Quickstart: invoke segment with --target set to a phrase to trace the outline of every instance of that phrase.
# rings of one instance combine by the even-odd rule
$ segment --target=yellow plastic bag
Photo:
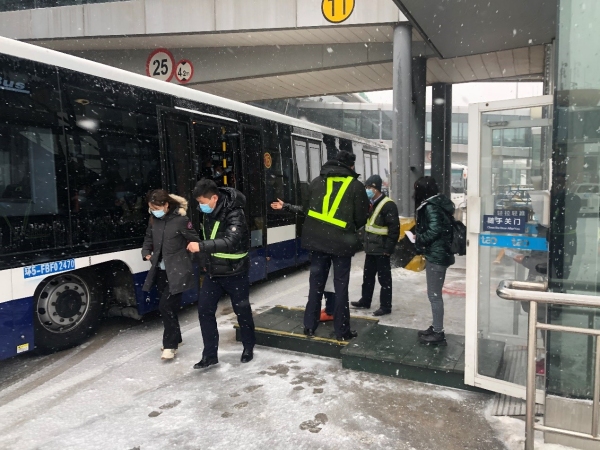
[[[423,271],[424,270],[426,265],[426,261],[424,257],[421,255],[416,255],[405,267],[405,269],[417,272]]]
[[[394,256],[393,261],[394,267],[399,267],[418,272],[424,270],[425,266],[425,260],[422,256],[417,254],[415,246],[406,235],[406,231],[410,231],[415,232],[416,221],[414,217],[399,217],[400,227],[400,233],[398,243],[394,252]]]

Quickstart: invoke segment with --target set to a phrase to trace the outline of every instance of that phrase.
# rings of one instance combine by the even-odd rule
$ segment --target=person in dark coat
[[[453,237],[452,219],[455,207],[452,201],[447,197],[440,193],[435,178],[428,176],[419,178],[415,183],[414,190],[416,213],[416,239],[415,244],[417,252],[425,257],[426,263],[427,293],[432,309],[433,323],[428,329],[417,332],[422,343],[441,345],[446,345],[446,341],[443,326],[444,307],[442,293],[447,268],[455,262],[454,254],[450,251]]]
[[[333,265],[329,272],[324,290],[324,296],[326,300],[325,308],[321,310],[320,317],[320,322],[332,321],[335,307],[335,292],[333,282]],[[283,202],[279,197],[276,202],[271,202],[271,208],[278,210],[283,210],[298,214],[304,214],[304,210],[302,206],[292,204]]]
[[[309,188],[309,205],[301,237],[302,247],[311,252],[310,287],[304,319],[304,333],[310,337],[314,336],[320,318],[321,302],[330,267],[333,263],[334,275],[334,287],[336,300],[334,312],[334,329],[337,340],[350,340],[358,334],[350,328],[348,289],[352,256],[360,249],[360,244],[356,231],[365,225],[369,210],[369,201],[363,184],[357,180],[359,175],[354,171],[355,155],[346,151],[340,151],[334,160],[330,160],[323,165],[319,176],[312,181]]]
[[[183,292],[194,287],[195,283],[190,255],[186,249],[189,242],[198,242],[199,238],[186,215],[187,202],[184,198],[169,194],[161,189],[150,191],[147,197],[149,212],[153,215],[150,219],[142,249],[142,259],[152,262],[142,290],[148,293],[156,283],[160,297],[159,308],[164,324],[162,359],[173,359],[182,340],[177,311],[180,307]]]
[[[380,307],[372,315],[377,316],[383,316],[391,313],[392,305],[392,282],[390,258],[398,241],[400,230],[399,218],[397,206],[391,199],[381,192],[382,186],[381,176],[374,174],[365,183],[366,191],[371,203],[371,212],[365,228],[364,239],[364,250],[366,254],[363,275],[362,296],[360,300],[352,303],[353,307],[370,309],[374,291],[376,274],[381,285],[380,296]]]
[[[230,296],[233,309],[237,317],[244,348],[240,361],[245,364],[253,359],[253,349],[256,341],[255,330],[249,296],[249,261],[250,235],[244,211],[246,200],[242,193],[232,188],[220,188],[211,180],[203,179],[196,184],[193,195],[198,202],[201,215],[203,241],[189,243],[188,250],[195,253],[199,252],[209,255],[207,273],[201,287],[198,305],[199,318],[204,345],[202,358],[193,368],[202,369],[218,363],[218,348],[219,336],[215,314],[219,300],[225,293]]]

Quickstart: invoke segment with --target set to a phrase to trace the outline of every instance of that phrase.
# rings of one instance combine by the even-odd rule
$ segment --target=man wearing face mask
[[[365,228],[364,248],[366,253],[363,276],[362,295],[361,300],[351,303],[353,307],[370,309],[375,286],[375,278],[376,274],[381,287],[380,296],[380,307],[372,315],[379,316],[390,314],[392,305],[392,283],[390,257],[398,240],[400,231],[398,210],[396,205],[391,199],[381,192],[382,186],[382,178],[378,175],[372,175],[365,183],[366,191],[371,204],[370,215]]]
[[[241,358],[242,364],[253,360],[253,349],[256,341],[254,325],[249,297],[249,250],[250,238],[244,211],[246,200],[242,193],[232,188],[218,188],[213,180],[203,179],[196,184],[193,195],[198,202],[201,215],[202,229],[200,235],[202,239],[199,243],[193,242],[188,245],[188,251],[195,253],[202,252],[209,255],[208,273],[203,282],[199,297],[198,306],[199,318],[204,346],[202,358],[193,368],[202,369],[218,363],[218,346],[219,336],[215,314],[219,300],[225,293],[230,296],[233,309],[237,317],[244,348]]]

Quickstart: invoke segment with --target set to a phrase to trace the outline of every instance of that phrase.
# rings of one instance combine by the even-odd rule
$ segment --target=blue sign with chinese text
[[[500,233],[516,233],[521,234],[525,233],[528,218],[527,215],[527,211],[523,210],[496,210],[494,215],[483,215],[483,231],[486,231]]]
[[[46,263],[25,267],[23,268],[24,274],[25,279],[57,273],[71,270],[75,269],[75,259],[68,259],[70,260],[65,260]]]

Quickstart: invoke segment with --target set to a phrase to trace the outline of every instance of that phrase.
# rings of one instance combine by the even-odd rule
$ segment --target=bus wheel
[[[83,271],[58,275],[44,282],[38,290],[35,299],[35,305],[34,320],[36,349],[43,352],[51,352],[69,348],[82,343],[94,332],[98,325],[102,311],[102,293],[101,284],[95,273],[88,271]]]

